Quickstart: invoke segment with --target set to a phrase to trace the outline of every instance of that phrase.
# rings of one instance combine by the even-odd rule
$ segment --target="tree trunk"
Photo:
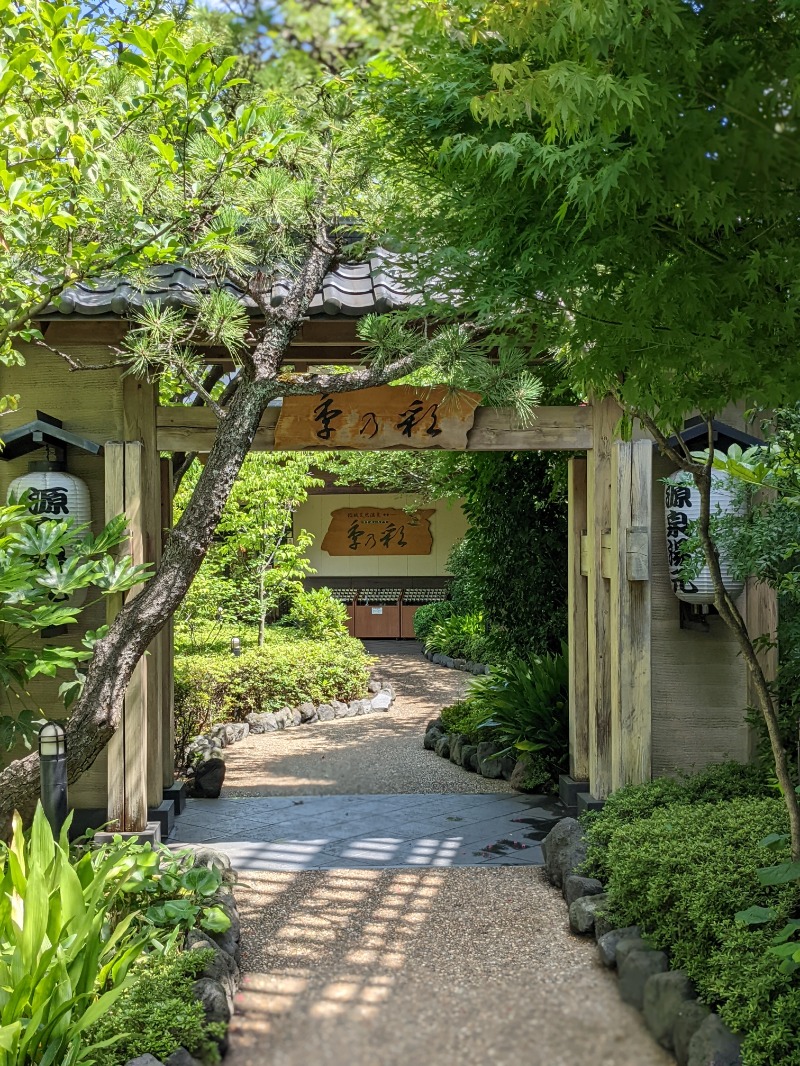
[[[712,476],[710,463],[691,472],[700,495],[700,517],[698,523],[698,532],[715,591],[715,606],[723,620],[735,635],[745,662],[753,678],[759,709],[767,728],[777,776],[789,817],[791,849],[794,862],[800,860],[800,802],[794,788],[789,768],[788,755],[781,741],[778,716],[770,688],[743,617],[723,584],[719,555],[710,533]]]
[[[258,647],[263,649],[265,638],[266,613],[265,602],[265,592],[264,571],[260,568],[259,575],[259,624]]]

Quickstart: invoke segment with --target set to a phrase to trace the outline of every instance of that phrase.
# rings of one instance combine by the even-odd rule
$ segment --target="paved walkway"
[[[380,655],[376,672],[396,686],[399,700],[388,714],[336,721],[245,740],[228,751],[228,774],[222,800],[192,801],[175,828],[174,842],[207,841],[230,854],[240,876],[237,893],[242,922],[243,981],[232,1026],[228,1066],[479,1066],[578,1066],[669,1066],[673,1061],[655,1045],[636,1012],[620,1002],[614,977],[600,967],[593,944],[569,935],[563,901],[543,876],[539,843],[560,811],[548,797],[521,796],[507,785],[467,773],[421,747],[424,724],[461,695],[468,678],[428,663],[414,645],[386,642],[370,648]]]

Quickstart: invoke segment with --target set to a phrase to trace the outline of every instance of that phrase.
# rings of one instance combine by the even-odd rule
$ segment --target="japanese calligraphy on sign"
[[[275,432],[275,450],[294,450],[311,448],[376,450],[396,447],[462,450],[466,448],[468,431],[472,428],[475,409],[480,402],[479,394],[460,390],[455,392],[444,387],[383,386],[354,392],[285,397]]]
[[[29,510],[33,515],[64,516],[69,516],[68,493],[67,488],[60,486],[46,488],[28,488]]]
[[[371,556],[428,555],[432,549],[432,538],[430,516],[434,514],[434,509],[420,510],[410,514],[400,509],[390,508],[341,508],[333,511],[329,527],[321,546],[330,556]]]
[[[695,517],[691,485],[667,482],[665,492],[666,514],[666,527],[668,562],[674,593],[679,594],[696,594],[699,590],[694,582],[682,578],[681,573],[684,561],[682,545],[689,537],[689,525]]]

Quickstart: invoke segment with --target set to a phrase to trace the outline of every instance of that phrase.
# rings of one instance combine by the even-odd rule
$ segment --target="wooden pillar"
[[[614,432],[621,416],[621,409],[612,397],[593,404],[594,413],[591,449],[587,457],[587,533],[589,692],[589,770],[590,792],[595,799],[605,799],[612,788],[610,614],[610,590],[607,565],[604,566],[604,545],[610,532],[611,514],[611,451]]]
[[[746,596],[744,616],[749,636],[753,639],[767,636],[774,646],[758,649],[758,657],[768,682],[774,681],[777,675],[778,667],[777,629],[778,625],[778,608],[777,593],[751,576],[746,583]],[[758,696],[753,677],[748,668],[746,672],[746,695],[748,707],[758,707]],[[748,745],[749,759],[756,759],[757,733],[751,727]]]
[[[649,782],[651,775],[651,609],[650,554],[652,482],[652,444],[648,439],[633,443],[616,441],[612,449],[612,481],[611,486],[612,520],[610,535],[610,652],[611,674],[611,788],[616,789],[627,784]]]
[[[127,440],[139,440],[142,445],[142,463],[143,561],[156,564],[160,559],[162,538],[161,503],[161,472],[156,436],[156,391],[153,383],[128,375],[123,382],[123,408],[125,432]],[[162,739],[162,672],[163,642],[159,636],[148,647],[143,675],[146,688],[146,757],[147,799],[149,807],[156,807],[162,802],[164,782]]]
[[[125,696],[121,725],[108,745],[108,819],[123,831],[139,831],[145,828],[147,820],[147,661],[144,657],[135,668]],[[124,512],[128,521],[128,544],[125,550],[136,564],[146,561],[145,546],[143,476],[143,446],[139,441],[122,443],[112,442],[105,445],[106,477],[106,520]],[[111,621],[120,610],[122,597],[109,597],[108,616]],[[138,587],[127,592],[128,597],[135,596]]]
[[[174,782],[174,738],[175,734],[174,711],[174,623],[172,617],[159,634],[161,650],[160,661],[161,699],[162,783],[164,788],[170,787]],[[172,527],[173,521],[173,492],[172,488],[173,468],[171,459],[160,459],[160,498],[162,546]]]
[[[589,779],[589,666],[588,623],[588,580],[584,573],[582,563],[582,539],[587,529],[587,460],[583,458],[571,458],[568,464],[568,630],[569,662],[569,728],[570,774],[575,781],[584,781]]]

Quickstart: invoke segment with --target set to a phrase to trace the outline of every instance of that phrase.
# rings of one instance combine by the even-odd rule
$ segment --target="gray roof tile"
[[[137,312],[146,304],[159,302],[171,307],[189,307],[199,294],[210,286],[213,277],[199,268],[189,268],[183,264],[152,267],[147,287],[142,291],[124,280],[107,278],[78,283],[65,290],[58,302],[47,309],[45,317],[68,316],[72,315],[86,317],[112,316],[127,317]],[[392,254],[380,248],[369,262],[344,263],[325,277],[321,290],[314,298],[310,307],[310,315],[359,317],[374,312],[381,313],[409,307],[422,299],[405,284]],[[289,282],[277,279],[271,290],[271,304],[278,307],[287,295]],[[223,287],[239,297],[250,312],[257,311],[256,303],[227,281]]]

